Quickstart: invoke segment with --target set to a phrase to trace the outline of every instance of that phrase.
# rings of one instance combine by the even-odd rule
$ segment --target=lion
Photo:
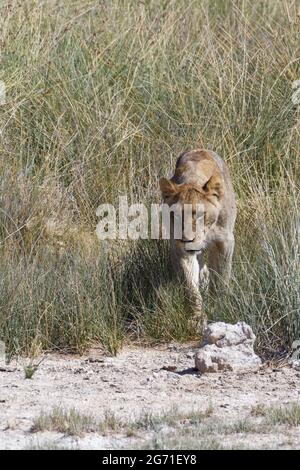
[[[209,285],[212,292],[218,292],[218,282],[219,276],[227,285],[231,275],[232,259],[234,248],[234,228],[236,217],[236,205],[235,196],[229,170],[222,158],[213,151],[202,149],[196,149],[182,153],[177,160],[175,172],[171,179],[160,178],[160,186],[163,202],[171,208],[171,229],[170,233],[171,259],[175,272],[182,275],[192,304],[194,313],[193,318],[199,328],[204,328],[207,320],[203,312],[200,286],[205,287]],[[178,240],[174,234],[174,222],[180,213],[181,236]],[[187,225],[185,215],[188,207],[191,215],[191,222]],[[208,252],[207,265],[204,261],[204,252]]]

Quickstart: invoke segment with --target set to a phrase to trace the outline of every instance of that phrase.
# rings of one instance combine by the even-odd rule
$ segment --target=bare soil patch
[[[199,375],[194,368],[194,354],[198,345],[194,344],[181,345],[172,344],[162,347],[125,347],[117,357],[106,357],[96,348],[85,356],[49,354],[41,363],[31,379],[25,379],[24,367],[29,363],[24,359],[0,368],[0,449],[55,448],[110,449],[117,448],[150,448],[158,445],[165,448],[181,448],[186,446],[204,448],[300,448],[300,427],[279,423],[266,423],[259,410],[264,407],[286,407],[299,401],[300,395],[299,381],[300,373],[286,366],[277,368],[264,365],[258,372],[244,373],[216,373]],[[91,416],[94,422],[103,423],[105,416],[124,424],[120,427],[111,425],[104,429],[94,427],[78,436],[46,429],[33,432],[35,422],[42,413],[50,413],[57,407],[66,410],[75,409],[79,414]],[[150,427],[132,425],[125,429],[124,423],[136,423],[145,414],[156,418]],[[211,415],[202,421],[182,418],[205,412],[209,406],[212,410]],[[169,413],[179,417],[175,426],[166,417]]]

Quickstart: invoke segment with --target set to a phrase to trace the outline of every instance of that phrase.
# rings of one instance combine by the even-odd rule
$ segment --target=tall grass
[[[106,1],[74,0],[62,3],[57,1],[1,1],[0,12],[0,41],[2,49],[0,77],[6,84],[6,103],[0,106],[0,267],[0,334],[10,353],[30,353],[38,344],[38,349],[68,348],[82,350],[96,339],[112,354],[117,351],[126,337],[154,340],[186,339],[192,336],[184,295],[172,277],[168,257],[168,246],[154,241],[100,243],[95,234],[96,208],[103,202],[116,203],[119,195],[127,194],[130,201],[157,202],[159,198],[157,181],[159,176],[170,174],[176,158],[183,149],[201,146],[214,149],[227,160],[231,170],[238,199],[237,243],[232,286],[226,295],[204,300],[209,318],[233,321],[244,319],[254,327],[260,349],[288,348],[294,338],[300,335],[299,242],[299,150],[300,110],[292,101],[292,83],[300,78],[298,33],[300,19],[295,2],[203,0]]]

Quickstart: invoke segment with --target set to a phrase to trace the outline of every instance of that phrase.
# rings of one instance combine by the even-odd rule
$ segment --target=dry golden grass
[[[293,82],[299,78],[299,15],[294,1],[281,2],[208,0],[189,2],[183,0],[140,2],[73,0],[62,5],[59,1],[1,1],[0,12],[0,43],[2,47],[0,78],[6,84],[6,103],[0,106],[0,258],[0,331],[9,353],[30,353],[33,342],[43,349],[61,348],[81,351],[92,341],[100,341],[108,351],[115,354],[127,335],[153,341],[190,338],[185,303],[170,273],[166,245],[154,242],[101,244],[95,236],[96,208],[103,202],[115,203],[119,195],[127,194],[130,201],[155,202],[159,200],[158,179],[170,171],[177,156],[183,149],[200,146],[215,149],[230,165],[238,200],[237,242],[232,289],[223,298],[204,299],[209,317],[232,321],[244,319],[251,324],[258,335],[259,347],[274,353],[281,346],[288,348],[295,337],[299,336],[299,175],[299,107],[293,104]]]

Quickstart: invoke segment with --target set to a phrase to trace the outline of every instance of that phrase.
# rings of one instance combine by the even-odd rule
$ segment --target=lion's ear
[[[169,180],[165,178],[161,178],[159,182],[160,186],[160,188],[163,198],[167,198],[175,195],[177,191],[176,190],[176,184]]]
[[[219,199],[223,196],[224,192],[224,183],[222,177],[219,175],[213,175],[205,184],[202,189],[206,192],[207,196],[213,196],[218,198]]]

